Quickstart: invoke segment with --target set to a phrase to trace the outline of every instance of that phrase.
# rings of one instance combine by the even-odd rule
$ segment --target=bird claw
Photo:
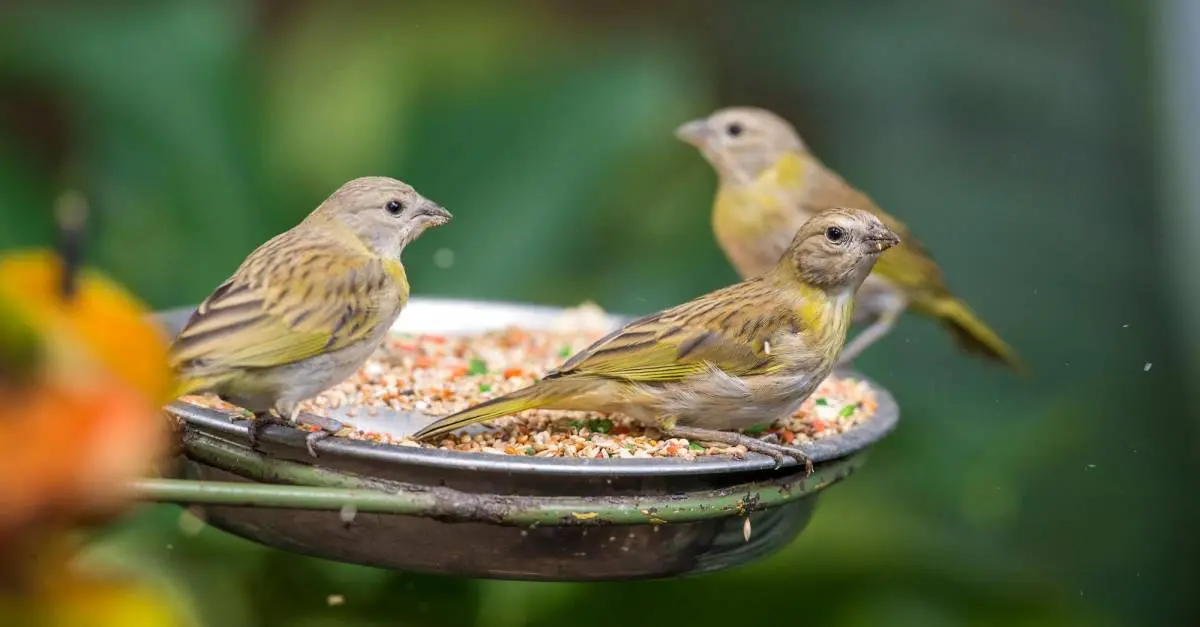
[[[283,426],[287,426],[290,422],[269,411],[267,412],[255,412],[250,420],[248,427],[248,438],[251,450],[257,450],[260,438],[263,431],[266,427],[274,425]]]
[[[746,446],[747,450],[755,452],[771,457],[775,462],[775,468],[778,469],[782,464],[783,460],[789,457],[805,465],[805,477],[810,476],[813,471],[813,463],[809,457],[796,448],[752,438],[748,438],[751,442],[740,442],[741,445]]]
[[[310,455],[315,458],[319,457],[315,449],[315,443],[334,435],[344,427],[342,423],[332,418],[307,413],[297,414],[296,423],[301,426],[316,427],[320,430],[309,432],[305,439],[305,445]]]
[[[759,453],[772,458],[775,462],[775,468],[779,468],[782,464],[783,460],[789,457],[805,465],[805,477],[810,476],[813,471],[813,465],[811,459],[798,448],[769,442],[739,433],[687,427],[676,426],[663,432],[670,437],[679,437],[691,440],[704,440],[723,443],[733,446],[743,446],[749,451]]]
[[[319,456],[315,449],[315,444],[321,440],[335,434],[345,426],[335,419],[306,413],[297,413],[294,421],[280,417],[273,411],[254,413],[252,418],[242,418],[250,421],[248,428],[248,438],[252,450],[257,450],[260,438],[264,429],[272,425],[291,427],[316,427],[320,430],[308,433],[305,438],[305,446],[310,455],[315,458]]]
[[[322,430],[311,432],[305,438],[306,449],[313,458],[319,457],[314,447],[315,443],[332,435],[331,433]]]

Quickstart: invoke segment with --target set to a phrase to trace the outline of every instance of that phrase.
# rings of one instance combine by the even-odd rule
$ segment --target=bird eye
[[[403,203],[398,200],[389,200],[385,206],[385,210],[390,214],[394,216],[398,215],[402,212],[404,207]]]
[[[740,123],[734,122],[728,125],[726,129],[728,134],[732,137],[736,137],[742,134],[744,127]]]
[[[826,237],[830,242],[837,243],[843,239],[845,234],[842,228],[835,226],[831,226],[826,229],[825,234]]]

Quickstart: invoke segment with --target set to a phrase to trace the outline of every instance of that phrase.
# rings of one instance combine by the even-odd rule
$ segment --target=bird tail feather
[[[544,395],[532,391],[538,386],[534,385],[475,405],[464,410],[437,420],[418,431],[412,437],[416,440],[426,440],[453,432],[463,427],[528,410],[542,407],[546,399]]]
[[[964,350],[1004,364],[1015,372],[1023,375],[1028,373],[1028,368],[1015,351],[1009,346],[985,323],[977,317],[963,301],[955,298],[940,299],[934,307],[934,312],[942,322],[953,334],[960,347]]]

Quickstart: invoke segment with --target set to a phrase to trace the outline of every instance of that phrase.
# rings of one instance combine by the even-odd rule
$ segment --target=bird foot
[[[811,459],[797,448],[769,442],[739,433],[678,426],[663,431],[668,437],[677,437],[693,440],[716,442],[727,444],[733,446],[743,446],[749,451],[756,452],[772,458],[777,469],[784,459],[790,457],[805,465],[806,477],[813,473],[813,465]]]
[[[253,416],[250,420],[248,427],[248,437],[250,446],[252,450],[257,450],[260,438],[263,431],[266,427],[274,425],[281,426],[290,426],[290,421],[284,418],[280,417],[272,411],[254,412]]]
[[[316,443],[340,431],[345,426],[340,422],[334,419],[307,413],[297,413],[294,420],[281,417],[273,411],[253,413],[253,418],[245,418],[251,422],[248,426],[248,438],[252,450],[257,450],[262,431],[269,426],[275,425],[290,427],[318,427],[317,431],[310,431],[305,438],[306,449],[313,458],[319,457],[314,447]]]
[[[295,420],[300,427],[314,427],[318,429],[309,432],[305,439],[306,448],[312,457],[318,457],[315,447],[316,443],[335,434],[345,426],[341,422],[331,418],[308,413],[300,413]]]

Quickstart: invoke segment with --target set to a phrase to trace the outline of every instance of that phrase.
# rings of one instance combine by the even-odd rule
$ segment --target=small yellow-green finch
[[[854,323],[870,323],[843,351],[842,363],[852,362],[867,347],[888,333],[902,312],[909,307],[944,324],[965,350],[999,361],[1020,372],[1025,368],[1014,351],[947,288],[939,267],[903,223],[881,210],[873,201],[819,161],[788,122],[767,110],[748,107],[734,107],[718,110],[706,118],[688,122],[677,129],[676,136],[698,148],[718,174],[719,184],[713,211],[713,226],[718,243],[741,276],[753,276],[772,266],[784,252],[793,233],[816,212],[831,206],[852,206],[870,211],[900,236],[904,243],[882,256],[858,294]]]
[[[659,428],[667,436],[740,445],[780,461],[786,455],[812,463],[797,449],[730,432],[791,415],[830,373],[844,344],[853,309],[853,297],[881,252],[899,243],[898,237],[870,213],[855,209],[830,209],[812,218],[796,234],[787,252],[766,273],[633,322],[592,344],[533,385],[440,419],[413,435],[417,439],[429,439],[468,425],[530,409],[551,409],[619,412]]]
[[[429,227],[446,224],[452,215],[405,183],[386,177],[363,177],[346,183],[296,226],[265,243],[249,255],[229,280],[221,284],[197,309],[172,345],[172,362],[182,381],[180,395],[211,392],[256,414],[251,430],[252,444],[263,426],[281,419],[295,420],[298,404],[339,383],[355,371],[380,344],[407,302],[409,286],[400,257],[405,247]]]

